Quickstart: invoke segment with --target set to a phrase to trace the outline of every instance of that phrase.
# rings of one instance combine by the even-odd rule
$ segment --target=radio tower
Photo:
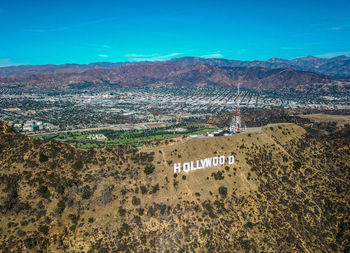
[[[240,108],[240,81],[239,79],[238,86],[236,102],[235,116],[232,119],[231,124],[229,130],[231,134],[236,134],[241,132],[241,125]]]

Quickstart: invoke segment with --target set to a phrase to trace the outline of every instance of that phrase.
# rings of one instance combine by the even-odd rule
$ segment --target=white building
[[[92,140],[105,140],[108,138],[102,134],[93,134],[95,135],[91,135],[87,136],[87,139]]]

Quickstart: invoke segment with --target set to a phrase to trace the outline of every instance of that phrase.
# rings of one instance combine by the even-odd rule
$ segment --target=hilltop
[[[113,147],[83,150],[61,142],[32,139],[17,133],[0,122],[0,179],[1,183],[0,202],[1,209],[0,246],[2,251],[32,251],[36,249],[51,251],[86,252],[132,251],[143,252],[165,251],[233,252],[260,252],[264,251],[281,252],[342,252],[349,249],[349,167],[350,161],[348,137],[338,136],[343,142],[335,141],[319,137],[307,128],[292,124],[276,124],[265,127],[255,133],[224,137],[197,139],[181,138],[163,141],[158,145],[153,144],[137,149],[133,147]],[[208,168],[187,173],[173,174],[173,164],[219,155],[234,155],[236,160],[234,165]]]

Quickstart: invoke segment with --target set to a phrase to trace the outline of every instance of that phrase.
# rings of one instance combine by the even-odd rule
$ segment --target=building
[[[92,135],[87,136],[87,139],[92,140],[105,140],[108,138],[102,134],[94,134]]]

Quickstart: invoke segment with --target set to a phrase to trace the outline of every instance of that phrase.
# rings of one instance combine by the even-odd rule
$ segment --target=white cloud
[[[221,58],[224,56],[220,53],[211,53],[213,54],[208,54],[200,56],[200,57],[205,58]]]
[[[97,56],[105,58],[109,57],[109,55],[104,54],[100,54]]]
[[[165,55],[153,54],[148,55],[144,54],[133,54],[135,53],[130,54],[126,54],[125,57],[130,61],[162,61],[167,60],[173,57],[178,56],[184,54],[182,53],[175,53],[177,52]]]
[[[316,55],[316,57],[325,58],[329,58],[336,57],[342,55],[344,55],[350,57],[350,51],[343,51],[341,52],[332,52]]]
[[[336,30],[337,31],[342,29],[342,27],[338,26],[333,27],[329,28],[332,30]]]
[[[100,45],[102,44],[93,44],[89,43],[85,43],[79,46],[82,48],[88,48],[101,49],[101,48],[106,49],[110,49],[113,48],[109,45],[105,44]]]
[[[135,58],[142,57],[154,57],[155,55],[154,54],[152,55],[138,54],[127,54],[124,56],[129,58],[130,57],[137,57]]]
[[[281,47],[282,50],[301,50],[305,48],[297,47],[290,47],[286,46],[288,47]]]

